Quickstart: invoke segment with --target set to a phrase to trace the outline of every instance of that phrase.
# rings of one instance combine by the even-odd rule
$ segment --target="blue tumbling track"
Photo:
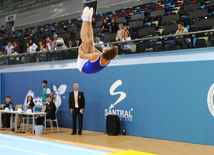
[[[108,154],[112,152],[109,152],[97,150],[81,147],[70,145],[59,143],[41,140],[34,139],[16,136],[8,135],[4,134],[0,134],[0,154],[3,155],[7,154],[8,155],[13,155],[11,154],[20,155],[29,155],[33,154],[40,155],[99,155]]]

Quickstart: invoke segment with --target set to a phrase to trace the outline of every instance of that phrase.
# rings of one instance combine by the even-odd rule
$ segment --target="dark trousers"
[[[77,117],[78,115],[78,119],[79,129],[78,133],[82,133],[83,119],[83,114],[80,113],[80,109],[79,108],[75,108],[72,114],[73,124],[73,133],[76,133],[76,123]]]
[[[10,120],[11,114],[6,113],[2,115],[2,125],[8,128],[10,127]]]
[[[173,47],[174,50],[177,50],[177,46],[181,47],[183,49],[187,49],[190,43],[188,43],[190,42],[186,40],[188,39],[183,38],[185,39],[179,39],[175,40]]]
[[[43,125],[44,121],[44,117],[38,117],[36,120],[36,125]]]

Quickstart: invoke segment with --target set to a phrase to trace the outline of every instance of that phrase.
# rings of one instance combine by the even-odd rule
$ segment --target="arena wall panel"
[[[71,60],[20,65],[0,68],[2,72],[2,102],[5,102],[5,96],[10,95],[14,104],[23,104],[25,98],[29,91],[34,92],[34,98],[40,98],[42,94],[42,88],[41,81],[48,80],[48,86],[53,90],[56,85],[55,98],[58,90],[58,98],[62,102],[56,101],[59,106],[58,117],[60,127],[72,128],[72,119],[68,104],[68,96],[71,91],[74,83],[79,83],[79,89],[85,93],[86,104],[83,125],[84,130],[105,132],[105,117],[109,114],[118,114],[121,118],[121,128],[125,127],[127,135],[148,137],[201,144],[214,145],[214,114],[213,102],[214,86],[214,65],[213,48],[204,48],[200,49],[185,50],[147,54],[139,54],[119,56],[107,67],[99,73],[90,75],[84,74],[77,70],[75,60]]]

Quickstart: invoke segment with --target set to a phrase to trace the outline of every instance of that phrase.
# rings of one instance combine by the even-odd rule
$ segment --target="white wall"
[[[15,29],[21,29],[37,25],[47,24],[53,22],[65,20],[75,18],[80,17],[81,13],[82,6],[82,2],[81,0],[75,1],[77,0],[72,0],[64,2],[63,2],[52,5],[47,6],[36,9],[29,11],[17,14],[15,24]]]

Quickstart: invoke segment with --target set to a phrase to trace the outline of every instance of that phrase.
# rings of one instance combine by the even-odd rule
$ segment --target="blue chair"
[[[173,45],[174,44],[174,40],[167,40],[166,43],[171,43]]]
[[[194,38],[193,41],[193,47],[195,47],[197,39],[198,38]]]
[[[145,23],[146,26],[147,24],[150,28],[151,25],[151,22],[147,22],[149,23]]]
[[[190,26],[188,24],[185,28],[189,31]]]
[[[156,44],[162,44],[162,42],[156,42]]]
[[[142,38],[150,38],[150,36],[145,36]]]
[[[202,9],[206,8],[204,7],[206,6],[201,6]]]
[[[171,13],[171,11],[167,11],[169,12],[165,12],[165,15],[170,15]]]

